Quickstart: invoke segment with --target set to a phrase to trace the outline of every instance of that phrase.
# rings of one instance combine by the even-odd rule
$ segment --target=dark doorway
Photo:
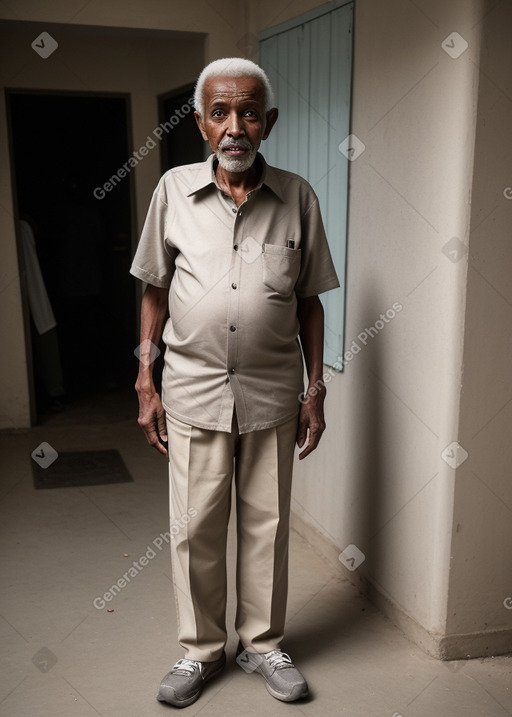
[[[129,274],[132,246],[133,221],[131,175],[127,176],[110,191],[94,194],[127,160],[131,153],[129,96],[95,93],[54,93],[8,90],[7,95],[9,123],[19,236],[28,224],[50,308],[56,322],[56,329],[39,334],[35,324],[34,299],[30,300],[30,329],[36,406],[39,417],[49,410],[58,410],[60,380],[62,406],[89,397],[133,385],[134,376],[133,349],[136,345],[135,284]],[[27,270],[25,243],[20,248],[20,261],[25,268],[26,286],[32,279]],[[48,342],[53,333],[57,341]]]
[[[194,85],[189,85],[164,94],[158,97],[160,126],[163,130],[161,149],[161,159],[162,173],[173,167],[203,161],[204,157],[204,142],[198,129],[194,115],[194,109],[191,102],[194,91]]]

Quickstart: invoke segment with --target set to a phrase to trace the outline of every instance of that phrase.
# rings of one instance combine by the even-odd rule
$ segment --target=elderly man
[[[237,537],[237,607],[235,627],[240,640],[236,660],[247,671],[261,674],[272,697],[289,702],[308,695],[307,682],[281,647],[286,611],[291,477],[295,442],[301,449],[300,460],[314,451],[325,428],[323,413],[323,310],[317,294],[339,286],[326,241],[317,198],[309,184],[297,175],[268,166],[257,148],[269,135],[278,116],[268,78],[260,67],[247,60],[233,58],[214,61],[203,70],[197,82],[195,100],[197,125],[213,153],[205,162],[174,168],[162,176],[153,197],[130,273],[149,284],[142,299],[140,365],[136,386],[139,399],[139,422],[150,444],[169,458],[171,525],[180,526],[170,543],[180,644],[186,653],[162,680],[157,699],[178,706],[187,706],[198,698],[205,683],[220,673],[226,664],[226,543],[233,477],[236,491]],[[167,310],[170,314],[162,334],[166,347],[161,400],[152,381],[153,348],[160,340]],[[304,390],[303,357],[310,386],[317,385],[306,402],[298,400]]]

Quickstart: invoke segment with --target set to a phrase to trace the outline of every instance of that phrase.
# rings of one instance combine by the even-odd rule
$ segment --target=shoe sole
[[[166,703],[179,708],[187,707],[198,699],[203,689],[199,689],[198,691],[188,698],[183,700],[179,700],[170,696],[168,697],[161,697],[159,693],[156,698],[159,702]]]
[[[276,699],[285,702],[292,702],[303,698],[308,696],[309,692],[307,687],[301,689],[300,692],[296,689],[295,694],[293,690],[290,694],[285,694],[281,693],[273,688],[265,678],[265,676],[258,673],[262,676],[265,681],[266,688],[270,695]]]
[[[270,695],[279,700],[285,702],[292,702],[308,696],[309,692],[307,684],[294,692],[293,689],[289,695],[281,693],[273,688],[268,681],[266,677],[257,664],[252,671],[260,675],[264,679],[266,688]],[[238,657],[244,651],[243,647],[239,644],[236,655]],[[251,653],[247,653],[249,661],[252,661],[251,657]]]
[[[201,694],[204,686],[212,679],[219,675],[225,669],[225,664],[222,665],[204,679],[201,687],[189,697],[183,700],[179,700],[170,696],[166,698],[167,697],[160,696],[160,691],[156,697],[158,701],[180,708],[188,706],[196,701]]]
[[[307,684],[302,686],[298,685],[296,689],[292,688],[291,692],[287,694],[280,692],[274,688],[272,686],[266,676],[258,666],[253,671],[261,676],[265,682],[266,688],[270,695],[279,700],[285,702],[292,702],[306,697],[309,693]]]

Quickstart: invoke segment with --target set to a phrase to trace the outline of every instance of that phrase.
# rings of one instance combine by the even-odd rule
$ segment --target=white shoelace
[[[267,653],[265,653],[265,657],[268,662],[270,667],[274,669],[280,669],[288,667],[294,667],[294,666],[289,655],[278,649]]]
[[[172,671],[175,674],[187,676],[192,676],[196,669],[201,669],[201,664],[197,661],[191,660],[184,658],[180,658],[175,664]]]

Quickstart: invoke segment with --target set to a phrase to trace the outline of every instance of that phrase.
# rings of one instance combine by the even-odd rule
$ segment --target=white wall
[[[453,635],[483,631],[495,650],[511,650],[510,628],[512,624],[512,483],[511,479],[512,447],[510,439],[512,386],[510,378],[510,358],[512,354],[512,293],[510,279],[512,272],[511,230],[512,210],[512,144],[510,138],[512,123],[512,47],[504,30],[512,28],[512,4],[503,3],[487,16],[483,28],[478,101],[478,113],[469,246],[469,262],[464,340],[464,359],[460,416],[460,441],[470,455],[457,472],[455,486],[455,506],[452,534],[452,557],[447,622],[447,632]]]
[[[307,526],[313,526],[341,551],[353,543],[367,556],[358,573],[369,585],[380,606],[429,652],[446,657],[505,650],[506,631],[489,638],[488,629],[511,627],[511,614],[503,606],[506,576],[503,546],[511,544],[510,489],[505,484],[507,459],[495,458],[509,420],[510,406],[501,413],[501,427],[480,456],[471,456],[500,498],[472,480],[470,490],[464,474],[471,462],[454,471],[439,454],[457,439],[470,451],[471,434],[509,398],[505,370],[511,347],[498,341],[510,319],[510,306],[471,269],[467,288],[468,256],[453,263],[441,249],[454,236],[471,248],[470,229],[497,195],[485,172],[486,135],[480,130],[476,184],[484,194],[469,214],[479,94],[480,35],[492,20],[493,50],[489,85],[501,102],[487,99],[486,113],[496,104],[494,123],[497,127],[490,167],[496,160],[504,171],[505,128],[510,126],[510,101],[503,97],[511,82],[509,61],[507,46],[505,9],[482,18],[490,8],[479,0],[417,3],[358,0],[356,4],[352,131],[366,144],[366,150],[351,166],[347,284],[346,349],[355,341],[361,350],[328,385],[327,430],[318,453],[296,467],[293,507],[300,520],[294,523],[314,539]],[[505,241],[505,216],[512,202],[500,204],[501,229],[492,262],[480,246],[479,260],[508,299],[512,298],[506,281],[512,253]],[[357,338],[397,301],[404,307],[366,346]],[[440,45],[455,29],[470,45],[458,59],[451,58]],[[270,3],[260,5],[258,31],[269,26]],[[500,360],[498,367],[488,360],[482,372],[487,342]],[[494,303],[502,304],[498,318],[493,315]],[[500,192],[506,180],[502,170]],[[296,5],[285,13],[298,13]]]

